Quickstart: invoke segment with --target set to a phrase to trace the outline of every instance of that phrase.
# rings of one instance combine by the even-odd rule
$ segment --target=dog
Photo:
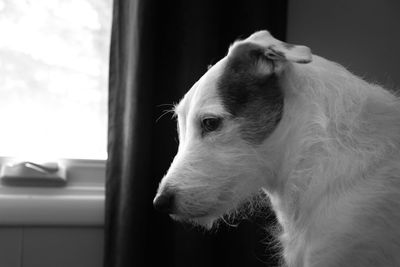
[[[340,65],[313,54],[308,47],[290,44],[277,40],[267,31],[258,31],[246,39],[233,42],[226,56],[210,68],[193,86],[175,108],[178,124],[179,146],[178,151],[167,173],[160,183],[154,204],[157,209],[170,214],[175,220],[186,221],[209,228],[225,214],[230,214],[261,190],[266,192],[282,230],[278,239],[282,246],[282,256],[286,265],[290,267],[400,266],[400,103],[395,94],[376,84],[369,83],[354,75]]]

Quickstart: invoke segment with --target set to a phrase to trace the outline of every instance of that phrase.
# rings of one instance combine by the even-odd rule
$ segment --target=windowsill
[[[83,160],[66,160],[62,162],[67,166],[68,176],[68,182],[66,187],[45,187],[47,188],[36,187],[0,186],[0,225],[15,226],[27,225],[28,226],[102,226],[104,223],[104,214],[105,192],[104,182],[105,178],[105,161]],[[4,157],[0,161],[4,161]]]

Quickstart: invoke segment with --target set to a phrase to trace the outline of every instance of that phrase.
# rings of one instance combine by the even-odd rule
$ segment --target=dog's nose
[[[173,212],[174,207],[174,203],[175,195],[174,193],[170,191],[166,191],[161,194],[157,195],[153,201],[153,206],[154,206],[156,210],[169,214]]]

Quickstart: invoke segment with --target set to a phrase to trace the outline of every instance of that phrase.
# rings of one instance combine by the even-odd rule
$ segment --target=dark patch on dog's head
[[[283,92],[280,87],[279,80],[279,74],[274,72],[274,62],[265,57],[263,48],[251,43],[243,43],[235,46],[230,52],[227,58],[227,63],[224,72],[221,76],[218,83],[218,92],[227,111],[241,124],[240,129],[241,137],[245,140],[253,144],[259,144],[272,133],[281,119],[283,111]],[[264,73],[259,71],[260,65],[262,70],[269,69],[271,70]]]

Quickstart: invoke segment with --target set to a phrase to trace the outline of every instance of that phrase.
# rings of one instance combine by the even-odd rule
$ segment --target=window
[[[0,0],[0,156],[30,158],[106,159],[108,65],[111,21],[112,0]]]

